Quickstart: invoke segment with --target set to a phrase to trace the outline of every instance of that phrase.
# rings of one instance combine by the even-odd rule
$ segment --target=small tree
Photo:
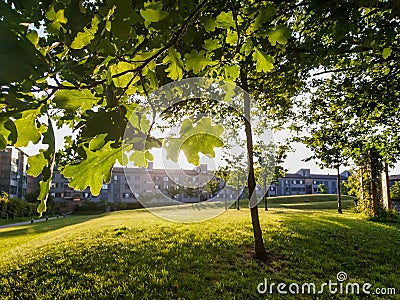
[[[319,184],[318,187],[319,191],[323,194],[327,194],[327,190],[325,185],[323,184]]]
[[[394,184],[390,189],[391,197],[394,198],[400,198],[400,181],[395,182]]]

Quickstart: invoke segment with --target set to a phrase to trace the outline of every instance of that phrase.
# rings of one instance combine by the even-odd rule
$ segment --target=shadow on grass
[[[76,216],[61,217],[58,219],[54,219],[47,221],[39,222],[31,224],[5,228],[0,229],[0,238],[16,237],[29,234],[37,234],[47,232],[54,230],[81,223],[97,218],[104,216],[104,215],[100,215],[92,216],[94,215]]]

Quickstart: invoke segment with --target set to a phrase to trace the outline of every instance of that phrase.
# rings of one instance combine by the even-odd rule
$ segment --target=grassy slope
[[[305,203],[301,196],[291,200],[298,203],[295,208],[282,208],[287,201],[275,202],[278,208],[272,208],[267,212],[260,209],[260,216],[265,240],[271,260],[268,264],[252,260],[252,235],[249,209],[230,210],[217,218],[202,223],[190,224],[180,224],[162,220],[143,210],[110,213],[97,217],[70,217],[42,223],[0,230],[0,298],[43,299],[133,298],[138,299],[263,299],[257,292],[256,287],[265,277],[274,282],[311,282],[320,283],[335,279],[339,271],[346,271],[351,281],[372,283],[376,286],[400,288],[400,272],[398,265],[400,258],[400,225],[368,222],[348,210],[342,215],[335,214],[335,201],[323,200],[325,209],[312,209],[308,204],[322,202],[316,197]],[[280,298],[277,294],[267,299]],[[333,209],[326,208],[329,201]]]

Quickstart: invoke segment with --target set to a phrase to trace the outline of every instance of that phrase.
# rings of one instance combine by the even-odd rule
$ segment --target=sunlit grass
[[[98,216],[74,216],[31,225],[0,230],[0,250],[2,254],[0,261],[0,299],[6,299],[114,299],[118,298],[143,299],[280,299],[279,294],[259,296],[256,286],[266,278],[271,282],[311,282],[320,283],[335,279],[339,271],[347,272],[350,281],[368,282],[381,287],[396,287],[400,291],[400,272],[398,265],[400,258],[400,224],[383,224],[367,221],[347,209],[342,216],[335,212],[335,202],[331,200],[332,208],[301,206],[312,201],[297,197],[298,206],[294,209],[283,206],[286,202],[282,200],[279,207],[271,207],[269,211],[259,210],[265,244],[270,257],[267,263],[253,259],[253,238],[249,209],[229,210],[216,218],[205,222],[192,224],[181,224],[163,220],[143,210],[116,212]],[[330,294],[324,294],[321,298],[330,298]],[[324,201],[313,201],[319,205]]]

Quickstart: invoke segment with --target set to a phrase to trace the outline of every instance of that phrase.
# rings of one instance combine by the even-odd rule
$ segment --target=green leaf
[[[105,139],[108,134],[106,133],[104,134],[100,134],[96,136],[90,141],[89,145],[89,149],[92,151],[98,150],[102,148],[105,144]]]
[[[224,66],[225,76],[226,78],[231,80],[234,81],[239,77],[240,73],[240,66],[238,65],[226,65]]]
[[[257,72],[268,72],[272,70],[273,68],[274,59],[272,56],[268,55],[264,52],[261,50],[257,48],[255,48],[255,51],[252,56],[254,61],[256,62],[256,68]]]
[[[228,11],[230,12],[221,12],[216,18],[216,23],[218,27],[222,27],[227,29],[231,27],[235,27],[235,20],[234,22],[232,11]]]
[[[235,45],[236,44],[238,40],[238,36],[236,32],[229,29],[228,28],[226,39],[227,44],[231,45]]]
[[[30,156],[28,159],[29,169],[27,170],[27,174],[34,177],[40,176],[38,175],[41,174],[44,168],[48,163],[48,161],[45,157],[43,150],[38,154],[33,156]]]
[[[392,49],[389,47],[385,48],[384,48],[382,52],[382,55],[383,59],[387,59],[391,54],[392,53]]]
[[[275,46],[277,42],[282,45],[285,45],[287,42],[287,40],[290,36],[290,30],[285,26],[279,26],[275,29],[269,30],[267,33],[268,39],[272,46]]]
[[[85,27],[83,32],[78,32],[77,36],[75,38],[72,42],[70,46],[73,49],[81,49],[89,44],[93,40],[98,29],[98,24],[100,23],[100,19],[99,19],[96,14],[92,19],[90,28]]]
[[[224,130],[222,126],[218,125],[212,125],[211,118],[203,118],[194,125],[189,119],[185,119],[182,123],[180,131],[180,138],[169,138],[164,141],[164,145],[167,154],[167,158],[177,162],[178,160],[180,150],[183,151],[189,163],[196,165],[200,164],[199,152],[211,157],[215,157],[214,147],[222,147],[224,144],[220,137]]]
[[[140,12],[141,16],[146,20],[144,21],[153,22],[158,22],[164,19],[168,16],[168,12],[164,11],[162,11],[162,7],[163,5],[161,1],[150,1],[144,3],[144,9],[140,9]]]
[[[35,110],[27,110],[23,112],[21,118],[17,119],[14,121],[17,131],[18,136],[15,145],[17,147],[27,147],[30,141],[34,144],[36,144],[40,141],[41,133],[39,129],[36,125],[36,119],[40,114],[40,108]]]
[[[96,97],[92,94],[90,90],[86,89],[80,90],[82,91],[76,90],[72,90],[62,89],[57,91],[53,100],[56,104],[58,108],[63,108],[69,112],[83,112],[92,108],[100,99]]]
[[[169,64],[169,68],[166,68],[166,72],[168,72],[167,76],[173,80],[178,80],[182,79],[183,75],[183,63],[181,59],[181,54],[178,52],[173,48],[169,48],[168,53],[168,55],[164,58],[163,63],[164,64]]]
[[[247,39],[245,43],[242,46],[240,50],[240,51],[244,53],[245,56],[251,55],[250,54],[252,51],[254,47],[253,43],[252,43],[251,39]]]
[[[39,184],[40,188],[40,192],[37,199],[41,201],[37,209],[37,210],[40,215],[46,210],[46,204],[50,190],[52,179],[53,170],[55,161],[55,139],[53,127],[50,120],[48,124],[47,130],[44,134],[43,143],[48,145],[48,148],[45,150],[40,150],[43,157],[38,156],[29,162],[33,163],[32,168],[34,170],[27,170],[33,174],[38,175],[41,166],[42,168],[41,172],[43,176]],[[42,158],[46,159],[45,163]]]
[[[112,142],[108,142],[103,148],[94,152],[89,150],[88,148],[84,148],[87,157],[78,164],[72,165],[67,165],[61,172],[69,181],[69,186],[76,190],[84,190],[89,186],[92,194],[96,196],[99,194],[102,187],[103,181],[107,183],[110,181],[112,168],[117,160],[123,165],[126,164],[127,157],[122,151],[129,151],[131,146],[126,146],[125,149],[121,148],[112,148],[111,145]]]
[[[204,27],[207,33],[211,33],[211,32],[215,31],[216,26],[216,22],[214,18],[207,18],[204,22]]]
[[[28,32],[26,36],[29,41],[35,46],[39,43],[39,37],[37,31],[33,30],[33,31]]]
[[[208,40],[204,40],[203,48],[209,51],[212,51],[222,47],[219,40],[217,39],[206,39]]]
[[[121,76],[113,78],[112,79],[113,82],[116,87],[123,87],[123,88],[132,80],[131,84],[133,84],[139,81],[139,76],[136,76],[133,80],[131,79],[135,76],[134,72],[130,72]],[[123,62],[122,61],[110,66],[111,77],[112,76],[127,71],[131,71],[135,70],[135,66],[133,63]]]
[[[145,152],[138,150],[136,150],[130,155],[129,160],[133,162],[136,167],[147,167],[148,165],[145,154]]]
[[[188,71],[193,70],[193,74],[197,74],[205,68],[205,67],[217,64],[217,62],[206,56],[205,50],[201,50],[199,53],[197,50],[193,50],[189,53],[185,54],[185,69]]]
[[[2,119],[0,119],[0,150],[4,150],[11,140],[11,144],[15,143],[17,135],[16,129],[14,123],[10,119],[6,118]]]

